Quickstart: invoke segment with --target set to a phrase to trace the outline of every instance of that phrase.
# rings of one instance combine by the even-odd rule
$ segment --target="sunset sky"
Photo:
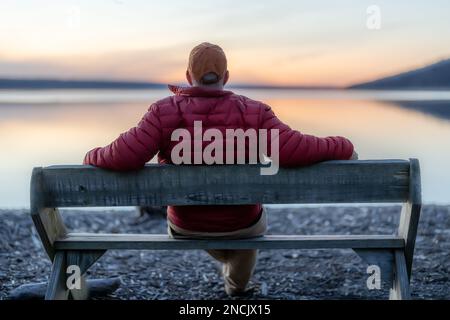
[[[190,1],[98,0],[94,1],[2,0],[0,4],[0,77],[34,77],[89,78],[154,81],[159,82],[183,82],[187,56],[191,48],[199,42],[208,41],[221,45],[227,53],[231,78],[234,83],[250,83],[284,85],[347,85],[410,69],[450,57],[450,2],[445,0],[423,1],[375,1],[357,0],[327,1],[289,1],[285,0],[267,1]],[[381,29],[371,31],[366,24],[369,15],[366,11],[370,5],[377,5],[381,11]]]

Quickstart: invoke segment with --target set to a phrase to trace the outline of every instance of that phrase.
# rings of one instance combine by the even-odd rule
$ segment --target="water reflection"
[[[450,122],[392,102],[361,100],[351,96],[334,99],[320,99],[316,97],[295,97],[277,92],[268,97],[266,92],[243,92],[262,100],[272,106],[278,117],[294,128],[303,132],[321,136],[332,135],[342,135],[352,139],[361,158],[372,159],[418,157],[422,163],[424,200],[428,202],[448,203],[450,199],[450,172],[447,167],[450,162]],[[55,102],[42,101],[38,104],[14,101],[9,103],[0,102],[0,150],[2,156],[0,162],[0,207],[23,207],[28,205],[28,191],[30,174],[33,167],[57,164],[80,164],[87,150],[106,144],[139,121],[151,102],[166,95],[168,91],[147,93],[148,99],[142,94],[135,99],[119,99],[119,103],[99,101]]]
[[[398,106],[406,108],[411,110],[415,110],[430,115],[434,116],[441,119],[445,119],[450,121],[450,100],[448,101],[401,101],[395,102]]]

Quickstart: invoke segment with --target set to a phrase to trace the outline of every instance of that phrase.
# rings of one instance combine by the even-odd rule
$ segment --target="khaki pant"
[[[222,269],[225,285],[226,292],[230,295],[238,294],[244,292],[247,285],[253,273],[255,267],[257,255],[257,250],[206,250],[211,256],[223,264]],[[264,208],[260,218],[256,223],[249,227],[231,232],[197,232],[183,229],[176,226],[168,220],[168,232],[170,237],[182,239],[209,239],[213,238],[218,239],[237,239],[257,237],[264,235],[267,227],[266,216]]]

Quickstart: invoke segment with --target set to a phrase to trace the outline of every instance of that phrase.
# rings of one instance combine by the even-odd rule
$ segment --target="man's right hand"
[[[353,152],[353,153],[350,159],[348,160],[358,160],[358,153],[354,151]]]

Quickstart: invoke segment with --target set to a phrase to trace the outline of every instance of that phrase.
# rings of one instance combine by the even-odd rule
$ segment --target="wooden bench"
[[[365,262],[380,266],[383,281],[389,281],[391,299],[410,299],[409,285],[416,236],[421,207],[421,191],[419,161],[415,159],[404,160],[332,161],[301,168],[281,168],[277,174],[272,176],[260,176],[260,165],[179,166],[169,165],[148,165],[142,170],[127,173],[109,171],[87,166],[54,166],[43,168],[34,168],[31,181],[31,215],[46,252],[53,263],[46,299],[86,298],[85,285],[79,290],[68,290],[66,284],[66,270],[68,265],[78,265],[83,276],[90,266],[108,250],[128,249],[171,250],[204,249],[305,249],[346,248],[353,249]],[[262,203],[266,204],[381,203],[404,203],[397,233],[393,235],[271,235],[257,238],[237,240],[185,240],[171,239],[165,234],[98,234],[72,233],[65,226],[58,207],[157,206],[162,205],[218,205]]]

